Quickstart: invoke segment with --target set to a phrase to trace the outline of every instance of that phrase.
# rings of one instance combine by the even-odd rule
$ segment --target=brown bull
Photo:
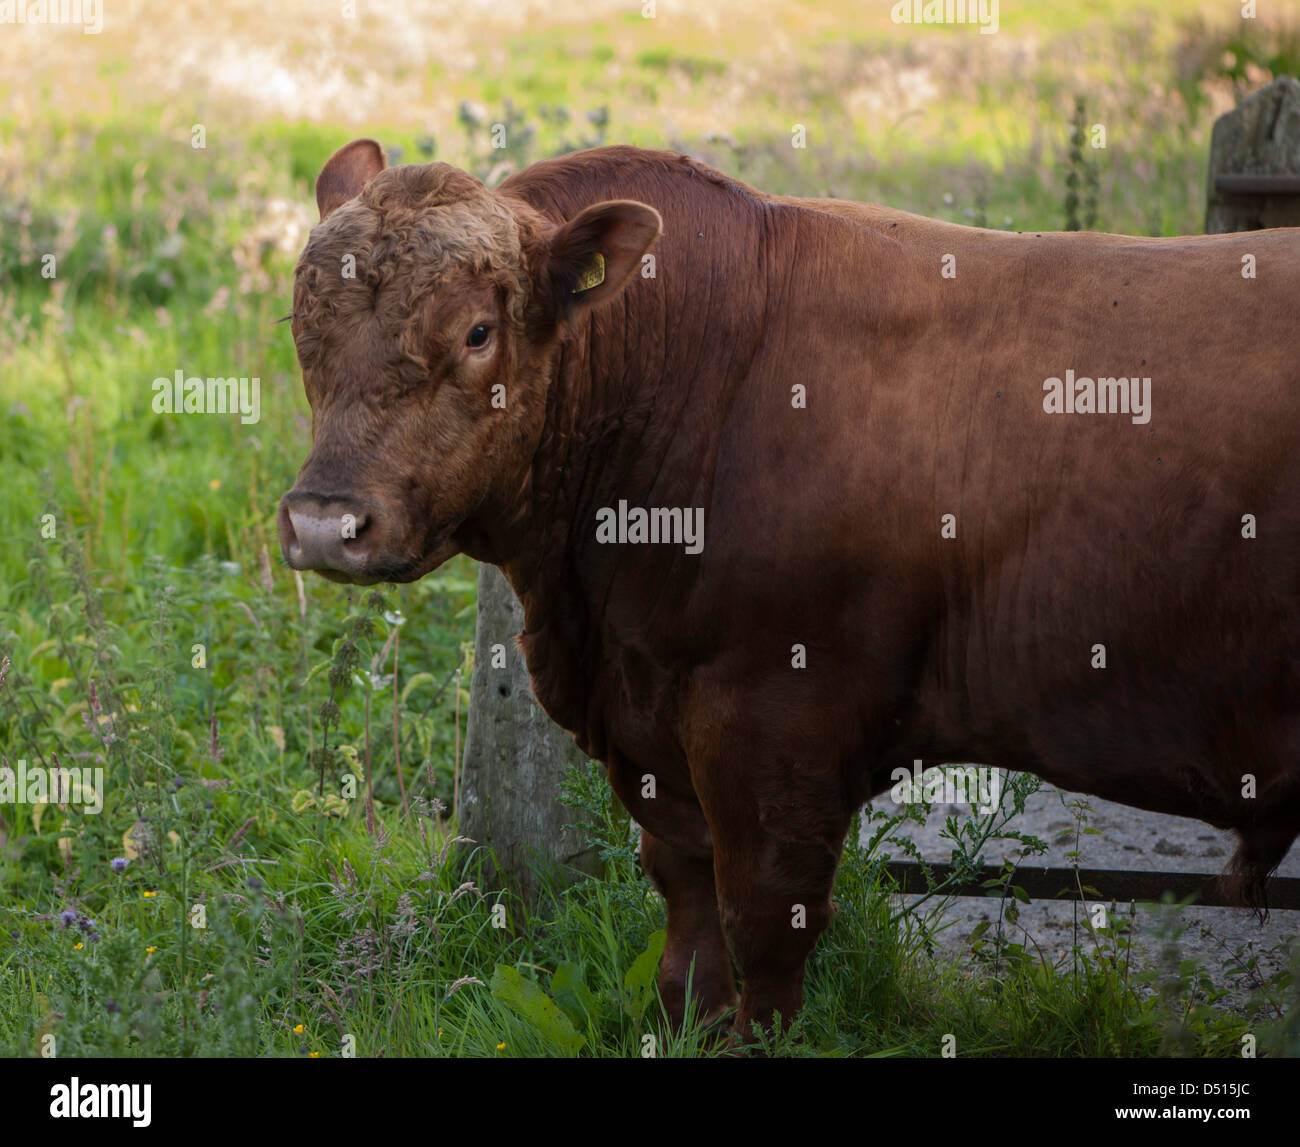
[[[1262,904],[1264,882],[1300,830],[1300,231],[1159,240],[1088,234],[1013,234],[962,228],[864,204],[771,198],[684,156],[618,147],[533,164],[494,191],[445,163],[387,169],[376,143],[358,139],[331,158],[316,184],[321,215],[298,266],[292,324],[313,414],[313,449],[279,512],[288,563],[346,582],[414,581],[460,551],[503,568],[526,611],[521,644],[539,703],[596,758],[643,829],[642,861],[669,904],[662,995],[680,1018],[689,963],[702,1006],[714,1016],[737,1002],[730,957],[742,976],[737,1027],[799,1009],[806,960],[831,913],[829,894],[851,814],[911,764],[977,761],[1032,772],[1060,786],[1238,831],[1230,881],[1245,903]]]

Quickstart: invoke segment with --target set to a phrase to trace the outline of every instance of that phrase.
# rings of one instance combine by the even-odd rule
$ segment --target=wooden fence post
[[[530,904],[535,903],[539,886],[530,864],[550,864],[590,874],[600,872],[600,858],[566,824],[580,823],[584,814],[557,801],[559,790],[571,763],[586,761],[570,735],[551,721],[532,696],[527,670],[514,638],[523,629],[523,611],[502,572],[484,563],[479,570],[475,658],[470,687],[470,702],[461,783],[460,831],[491,851],[496,863],[484,876],[498,878]]]
[[[1212,135],[1207,196],[1206,234],[1300,226],[1300,81],[1284,75],[1216,120]]]

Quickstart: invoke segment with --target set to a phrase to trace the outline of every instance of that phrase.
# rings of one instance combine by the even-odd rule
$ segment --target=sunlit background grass
[[[290,573],[277,560],[273,508],[307,452],[310,428],[287,324],[293,261],[315,217],[311,184],[331,150],[358,134],[379,137],[396,163],[447,159],[494,183],[533,158],[609,141],[687,150],[770,192],[861,198],[971,225],[1042,230],[1066,226],[1071,121],[1105,125],[1106,149],[1088,152],[1080,188],[1098,229],[1169,235],[1202,229],[1209,134],[1215,117],[1277,74],[1300,72],[1300,6],[1276,1],[1243,22],[1238,3],[1140,0],[1001,4],[1001,31],[892,25],[886,2],[739,0],[660,1],[654,20],[626,0],[358,5],[292,3],[109,4],[102,35],[54,26],[0,26],[0,640],[11,666],[0,694],[0,750],[6,759],[106,767],[104,814],[0,804],[0,1052],[35,1055],[51,1033],[69,1054],[339,1054],[343,1036],[357,1036],[357,1054],[559,1054],[578,1046],[532,1021],[518,986],[485,987],[501,964],[562,997],[586,1054],[636,1054],[650,999],[636,968],[663,916],[612,827],[608,873],[526,915],[510,900],[511,928],[491,929],[486,890],[470,889],[449,811],[464,727],[473,625],[473,567],[465,559],[380,601]],[[1170,1047],[1166,1019],[1133,984],[1097,1005],[1088,981],[1008,981],[1056,1001],[1036,1019],[999,1005],[998,989],[900,974],[912,959],[878,885],[855,874],[837,895],[852,902],[814,964],[809,1050],[838,1055],[894,1048],[934,1055],[929,1032],[940,1019],[985,1053],[1153,1053]],[[262,421],[152,414],[152,380],[175,373],[260,378]],[[1247,1018],[1197,1013],[1190,994],[1170,1004],[1197,1052],[1228,1050]],[[378,806],[368,819],[362,798],[326,801],[341,771],[367,776]],[[189,926],[194,903],[211,906],[208,930]],[[507,124],[507,147],[489,145],[494,122]],[[880,989],[858,992],[848,972]]]

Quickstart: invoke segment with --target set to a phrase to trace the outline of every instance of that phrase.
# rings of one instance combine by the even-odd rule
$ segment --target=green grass
[[[486,175],[502,158],[517,166],[563,149],[605,141],[688,148],[771,192],[870,199],[960,222],[1031,230],[1065,226],[1075,96],[1109,133],[1106,152],[1084,152],[1097,174],[1098,227],[1143,234],[1200,230],[1209,130],[1218,111],[1273,72],[1300,70],[1297,25],[1224,21],[1216,6],[1191,4],[1187,17],[1157,19],[1161,5],[1047,3],[1004,10],[1001,36],[911,35],[836,0],[781,8],[782,50],[761,21],[729,20],[707,35],[691,24],[627,14],[581,29],[545,23],[482,38],[475,66],[435,60],[393,78],[424,85],[427,103],[389,104],[366,126],[245,112],[210,90],[168,99],[136,83],[132,59],[106,55],[71,88],[59,41],[22,76],[0,77],[0,652],[11,661],[0,695],[2,758],[104,767],[104,812],[0,802],[0,1055],[36,1055],[51,1035],[60,1055],[340,1055],[436,1055],[644,1055],[719,1054],[697,1023],[677,1037],[663,1031],[648,969],[665,917],[602,780],[576,775],[570,799],[597,816],[606,874],[567,887],[552,874],[535,908],[483,883],[474,849],[454,842],[453,775],[466,721],[475,575],[466,559],[382,598],[295,576],[278,562],[273,511],[309,448],[309,421],[287,324],[293,261],[314,215],[311,186],[324,159],[352,135],[373,133],[410,163],[434,155]],[[1123,929],[1088,938],[1062,967],[1051,968],[1005,936],[978,938],[960,965],[933,956],[942,914],[901,909],[877,863],[889,834],[872,849],[850,849],[835,892],[840,911],[811,964],[806,1011],[794,1032],[767,1039],[767,1051],[799,1055],[941,1055],[941,1033],[969,1055],[1232,1055],[1243,1031],[1265,1033],[1261,1048],[1296,1054],[1288,977],[1260,988],[1250,1012],[1233,1011],[1197,969],[1174,963],[1154,974],[1131,967]],[[176,372],[260,378],[261,421],[153,415],[151,381]],[[480,101],[511,129],[504,154],[454,112],[460,100]],[[790,148],[792,123],[809,127],[809,149]],[[347,67],[384,66],[358,48]],[[207,128],[207,148],[190,146],[194,122]]]
[[[77,541],[65,536],[31,553],[7,647],[21,652],[0,692],[0,710],[12,744],[29,745],[28,762],[104,768],[103,809],[0,803],[0,1053],[64,1055],[702,1056],[725,1050],[696,1022],[676,1034],[665,1029],[652,977],[665,923],[663,904],[640,872],[629,827],[596,766],[572,774],[563,799],[592,818],[605,873],[566,887],[552,871],[535,908],[482,883],[479,852],[456,838],[444,812],[456,732],[459,652],[437,683],[471,587],[448,573],[417,587],[412,605],[432,632],[398,647],[421,670],[402,675],[395,717],[385,651],[397,618],[384,593],[350,594],[347,617],[260,572],[251,580],[204,557],[190,571],[153,558],[128,587],[95,586]],[[908,848],[892,831],[905,814],[874,817],[869,845],[850,844],[834,891],[839,913],[811,963],[806,1012],[792,1029],[754,1044],[768,1054],[808,1056],[941,1055],[949,1038],[964,1056],[1233,1055],[1244,1033],[1260,1033],[1263,1052],[1297,1050],[1282,1024],[1291,980],[1260,985],[1248,1015],[1211,1007],[1223,995],[1191,964],[1156,975],[1131,968],[1125,922],[1079,938],[1074,957],[1053,968],[1010,939],[1017,899],[1003,903],[1008,932],[974,938],[964,966],[930,958],[945,905],[941,888],[927,901],[900,906],[878,862],[891,847]],[[1037,782],[1020,777],[1005,813],[949,826],[955,859],[973,865],[985,840],[1011,835],[1028,855],[1038,843],[1016,833],[1011,817]],[[406,794],[390,768],[394,729],[402,742]],[[205,647],[206,666],[195,668],[195,643]],[[368,759],[375,801],[366,802]]]

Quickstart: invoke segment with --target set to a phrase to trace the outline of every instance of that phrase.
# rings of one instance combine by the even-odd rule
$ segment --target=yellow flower
[[[219,479],[213,479],[209,481],[210,489],[215,491],[220,488],[221,483]]]
[[[441,1038],[443,1034],[443,1028],[439,1027],[438,1030],[438,1038]]]
[[[292,1028],[293,1033],[299,1035],[303,1034],[304,1030],[304,1025],[301,1023]]]
[[[507,1043],[503,1042],[497,1045],[497,1050],[501,1051],[506,1049],[506,1044]]]
[[[152,954],[156,952],[156,947],[151,946],[146,948],[146,954]]]
[[[84,946],[82,942],[78,941],[74,946],[74,950],[81,950]]]
[[[142,895],[145,898],[153,898],[157,896],[157,891],[144,891]]]
[[[319,1058],[322,1054],[318,1051],[314,1051],[309,1053],[309,1058]]]

